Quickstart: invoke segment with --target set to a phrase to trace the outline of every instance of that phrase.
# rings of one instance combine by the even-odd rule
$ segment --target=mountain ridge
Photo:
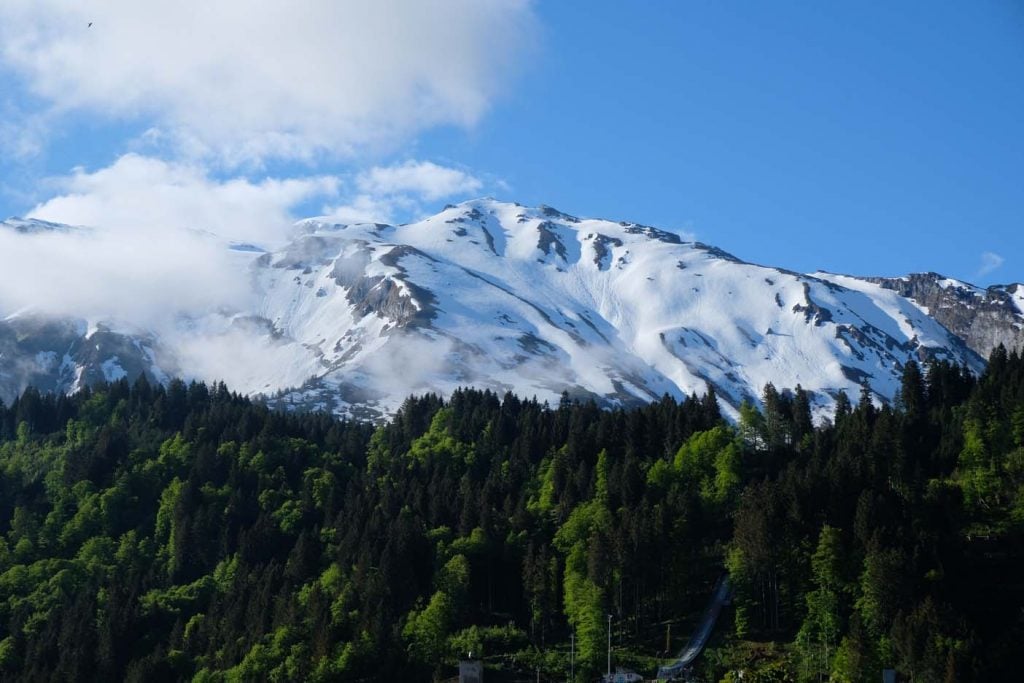
[[[553,209],[481,199],[448,206],[434,216],[402,225],[375,223],[337,224],[317,217],[297,222],[293,238],[280,248],[230,244],[238,278],[247,278],[254,295],[250,310],[208,311],[179,322],[178,335],[107,324],[107,333],[122,336],[116,358],[92,359],[59,352],[71,339],[41,340],[14,331],[0,352],[0,396],[8,398],[29,382],[60,391],[74,389],[86,377],[146,373],[156,380],[179,374],[198,379],[223,379],[247,394],[265,394],[271,404],[371,418],[393,413],[408,394],[432,391],[446,394],[463,384],[554,400],[564,391],[612,406],[655,400],[666,393],[679,397],[714,387],[726,413],[735,416],[742,401],[757,401],[764,384],[806,388],[818,413],[828,411],[839,391],[854,392],[865,384],[880,401],[894,399],[902,366],[910,360],[946,359],[979,370],[985,361],[969,344],[985,341],[962,325],[956,334],[933,315],[922,290],[899,289],[900,279],[859,278],[819,272],[806,274],[749,263],[713,246],[640,223],[581,218]],[[1024,286],[1001,288],[1011,305],[993,308],[999,334],[1012,341],[1024,320]],[[12,358],[29,367],[42,351],[76,367],[73,375],[11,370]],[[0,323],[0,344],[4,330],[26,318],[9,316]],[[209,357],[218,344],[226,347],[220,358]]]

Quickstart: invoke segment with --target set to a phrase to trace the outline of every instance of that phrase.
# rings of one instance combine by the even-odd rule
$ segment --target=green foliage
[[[472,465],[474,460],[474,451],[470,445],[460,442],[452,435],[449,426],[451,419],[451,411],[447,409],[440,409],[434,416],[427,432],[412,442],[409,449],[408,456],[417,463],[423,464],[434,458],[446,461],[453,461],[468,466]]]
[[[569,553],[575,546],[587,543],[597,534],[606,532],[610,525],[611,518],[607,509],[600,500],[594,500],[579,504],[574,508],[565,522],[558,530],[554,537],[554,545],[564,552]]]
[[[606,613],[604,591],[588,577],[585,547],[578,543],[573,545],[566,559],[563,585],[565,613],[570,627],[575,634],[578,660],[583,671],[595,671],[599,668],[603,647]]]
[[[470,564],[465,555],[457,554],[448,560],[439,573],[437,584],[439,589],[452,598],[453,604],[457,607],[461,606],[466,600],[470,582]]]
[[[878,672],[883,668],[877,660],[872,655],[870,645],[864,638],[857,635],[848,635],[843,637],[832,663],[831,679],[837,683],[875,683],[878,679]]]
[[[906,579],[906,558],[897,550],[872,547],[866,555],[860,581],[860,596],[856,603],[857,610],[862,617],[868,632],[883,640],[901,602],[903,584]]]
[[[153,589],[140,597],[140,605],[144,613],[151,613],[160,612],[177,616],[184,612],[193,612],[200,603],[207,601],[217,584],[212,576],[207,575],[193,583],[182,585],[176,585],[166,589]]]
[[[802,671],[805,678],[818,679],[829,674],[833,668],[833,661],[840,638],[844,630],[843,617],[843,593],[846,587],[843,543],[839,530],[826,525],[821,530],[817,547],[811,559],[812,575],[815,589],[806,594],[807,615],[797,636],[797,640],[803,659]]]
[[[735,593],[718,630],[698,673],[707,680],[794,680],[799,677],[851,681],[874,680],[884,664],[915,680],[1011,680],[1024,627],[1020,586],[1002,578],[1020,574],[1024,509],[1024,360],[1004,351],[980,380],[944,362],[907,370],[899,408],[842,404],[833,423],[810,424],[811,394],[765,388],[762,412],[744,405],[737,428],[723,425],[713,399],[667,399],[631,410],[606,411],[567,399],[556,407],[471,390],[407,400],[394,419],[377,427],[314,414],[277,414],[217,386],[117,382],[64,398],[28,393],[0,411],[0,677],[4,680],[416,680],[451,677],[456,658],[471,650],[505,678],[566,677],[570,636],[575,636],[577,673],[585,679],[603,671],[608,613],[613,615],[614,661],[654,669],[667,621],[672,623],[675,649],[726,566]]]
[[[564,474],[565,448],[557,450],[550,456],[542,460],[538,468],[539,490],[530,499],[527,504],[529,510],[536,514],[548,514],[554,509],[558,492],[557,487],[559,475]]]
[[[445,659],[447,642],[453,620],[453,607],[450,597],[443,591],[439,590],[432,595],[428,603],[423,609],[410,611],[401,633],[408,643],[410,655],[417,661],[433,665],[439,664]]]
[[[517,651],[528,643],[527,633],[510,623],[503,626],[493,626],[483,627],[475,625],[453,634],[449,639],[448,650],[452,659],[459,659],[471,655],[475,658],[485,658],[490,653],[505,653]]]
[[[751,402],[744,400],[740,407],[739,426],[739,433],[747,447],[756,450],[762,449],[767,442],[767,429],[764,417]]]
[[[694,434],[677,451],[674,461],[675,468],[684,481],[697,483],[701,496],[705,501],[719,505],[733,502],[738,492],[741,481],[741,446],[732,430],[726,426],[720,425],[711,430]]]

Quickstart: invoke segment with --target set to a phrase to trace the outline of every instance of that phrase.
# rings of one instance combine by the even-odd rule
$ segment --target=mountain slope
[[[980,370],[983,359],[917,303],[883,284],[828,274],[807,275],[745,263],[721,250],[643,225],[576,218],[547,207],[531,208],[489,200],[478,200],[447,208],[433,217],[408,225],[336,225],[315,219],[301,222],[288,246],[272,251],[234,246],[238,278],[249,278],[254,295],[249,310],[214,311],[177,322],[175,335],[117,325],[111,328],[135,341],[134,370],[157,375],[180,373],[206,379],[225,379],[240,391],[268,394],[272,403],[370,417],[395,411],[406,395],[473,385],[556,401],[561,392],[598,398],[604,405],[622,405],[715,388],[727,413],[735,415],[742,400],[756,400],[765,384],[807,388],[817,409],[829,408],[838,390],[856,394],[865,384],[883,401],[895,397],[903,364],[911,359],[946,358]],[[7,396],[15,387],[10,372],[0,378]]]

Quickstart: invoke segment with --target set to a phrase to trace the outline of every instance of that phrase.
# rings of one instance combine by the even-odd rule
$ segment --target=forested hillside
[[[590,680],[604,668],[606,615],[613,615],[615,659],[651,674],[666,649],[681,646],[721,573],[729,571],[736,593],[697,669],[704,680],[810,680],[877,681],[884,665],[916,681],[1012,680],[1024,628],[1024,359],[999,347],[980,379],[953,364],[907,365],[896,407],[875,407],[866,392],[855,405],[840,395],[834,421],[813,426],[807,394],[765,387],[763,413],[746,406],[736,427],[722,421],[713,395],[677,402],[668,398],[634,411],[607,411],[566,400],[557,406],[472,390],[409,399],[391,422],[377,427],[315,414],[281,414],[216,386],[116,382],[66,397],[28,391],[0,412],[0,678],[7,680],[251,681],[418,680],[452,676],[457,658],[469,651],[486,659],[489,680],[515,680],[539,669],[544,679],[566,680],[570,634],[575,634],[578,680]]]

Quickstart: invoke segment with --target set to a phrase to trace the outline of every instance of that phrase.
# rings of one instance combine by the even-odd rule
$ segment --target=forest
[[[999,347],[980,378],[948,362],[907,363],[895,405],[839,394],[834,416],[813,421],[807,392],[765,386],[760,409],[745,403],[736,424],[723,420],[714,393],[613,411],[564,396],[558,406],[473,389],[410,398],[390,421],[375,426],[319,414],[280,413],[217,385],[117,381],[65,396],[28,391],[0,411],[0,678],[9,681],[425,681],[450,679],[468,652],[484,660],[488,681],[543,680],[593,681],[605,670],[610,623],[614,662],[649,675],[685,642],[719,578],[728,572],[735,592],[694,672],[704,681],[873,681],[891,667],[906,681],[1014,681],[1024,618],[1024,358]]]

